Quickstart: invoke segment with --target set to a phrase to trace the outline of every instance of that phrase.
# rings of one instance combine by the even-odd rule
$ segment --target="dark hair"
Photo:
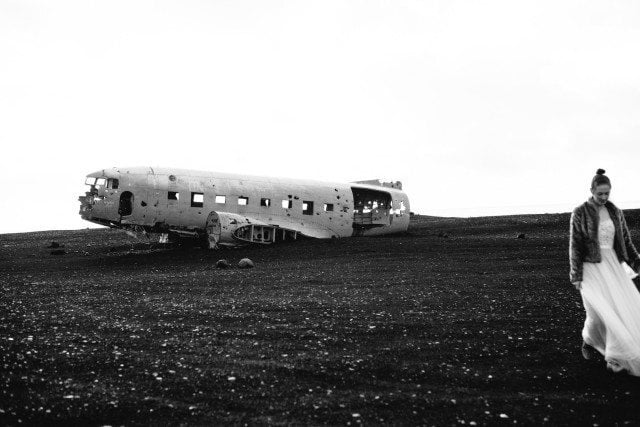
[[[599,185],[606,184],[610,186],[611,186],[611,184],[610,179],[605,175],[605,170],[603,169],[598,169],[595,176],[594,176],[592,180],[591,187],[593,189],[597,187]]]

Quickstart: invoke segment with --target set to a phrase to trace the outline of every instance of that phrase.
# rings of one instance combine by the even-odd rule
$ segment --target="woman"
[[[640,268],[640,257],[631,240],[629,231],[622,211],[609,201],[611,183],[604,170],[599,168],[591,183],[592,197],[573,211],[570,229],[570,281],[581,293],[586,313],[586,318],[582,332],[583,341],[582,354],[587,359],[592,359],[597,356],[596,350],[604,356],[608,369],[617,372],[625,371],[632,375],[640,376],[640,294],[631,279],[635,276],[628,266],[637,272]]]

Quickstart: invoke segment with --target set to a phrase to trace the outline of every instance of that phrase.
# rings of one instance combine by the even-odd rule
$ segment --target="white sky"
[[[587,198],[590,179],[598,167],[606,168],[613,182],[612,199],[624,208],[640,207],[640,2],[636,1],[335,1],[22,1],[0,0],[0,189],[0,233],[37,230],[82,228],[91,225],[79,219],[77,197],[84,193],[84,175],[110,166],[150,165],[337,181],[368,179],[402,180],[411,200],[411,210],[419,214],[464,216],[492,214],[566,211]]]

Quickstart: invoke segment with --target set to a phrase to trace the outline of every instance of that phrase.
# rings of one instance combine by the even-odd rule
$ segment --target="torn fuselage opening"
[[[392,197],[388,192],[365,188],[352,187],[354,202],[354,209],[353,228],[368,228],[385,226],[390,224],[390,213],[392,206]]]

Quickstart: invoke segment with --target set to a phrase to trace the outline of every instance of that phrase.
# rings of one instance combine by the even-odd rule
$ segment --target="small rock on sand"
[[[253,268],[254,266],[254,262],[247,258],[244,258],[239,261],[238,266],[240,268]]]
[[[225,259],[221,259],[217,261],[215,267],[221,269],[226,269],[230,267],[230,266],[229,262]]]

